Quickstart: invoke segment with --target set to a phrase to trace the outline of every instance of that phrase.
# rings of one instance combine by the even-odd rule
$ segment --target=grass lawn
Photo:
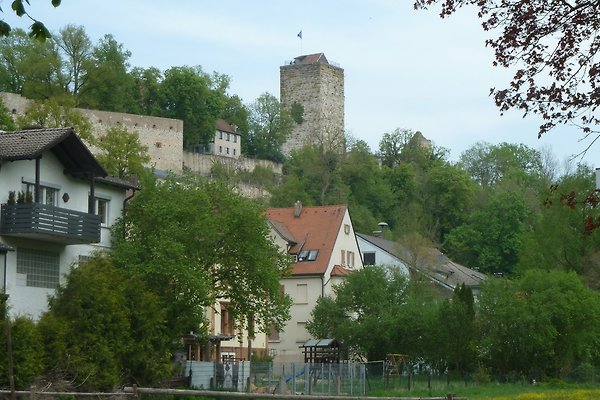
[[[470,400],[595,400],[600,399],[600,385],[578,384],[580,385],[560,383],[546,384],[542,383],[537,385],[521,384],[500,384],[474,385],[454,384],[442,387],[436,385],[432,386],[432,390],[418,388],[409,391],[405,388],[385,389],[370,391],[367,396],[404,397],[438,397],[445,396],[449,393],[453,393],[458,396],[467,398]]]

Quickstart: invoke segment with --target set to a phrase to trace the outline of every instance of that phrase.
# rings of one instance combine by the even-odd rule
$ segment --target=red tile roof
[[[316,54],[303,55],[299,56],[294,59],[294,64],[311,64],[320,62],[323,63],[328,64],[328,61],[325,56],[324,53],[314,53]]]
[[[347,205],[333,205],[330,206],[303,207],[299,217],[294,216],[294,208],[272,208],[267,210],[267,217],[275,227],[285,226],[288,232],[295,238],[295,242],[289,251],[290,254],[298,254],[302,250],[318,250],[318,255],[314,261],[300,261],[292,264],[292,275],[322,275],[326,273],[331,257],[333,249],[345,215],[347,211]]]
[[[335,265],[331,273],[332,278],[333,277],[337,276],[338,277],[344,277],[349,275],[353,272],[352,271],[340,265]]]

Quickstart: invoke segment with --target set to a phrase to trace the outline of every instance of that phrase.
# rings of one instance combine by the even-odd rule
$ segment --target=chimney
[[[600,190],[600,168],[596,168],[596,189],[599,190]]]
[[[295,218],[299,218],[301,214],[302,210],[302,203],[298,200],[297,200],[294,205],[294,216]]]

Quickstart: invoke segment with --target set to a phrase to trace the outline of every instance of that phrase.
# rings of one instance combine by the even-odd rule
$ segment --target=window
[[[346,261],[346,256],[345,258],[346,253],[345,250],[341,250],[341,265],[345,265]]]
[[[308,302],[308,285],[306,284],[297,284],[296,287],[296,304],[307,304]]]
[[[222,153],[223,152],[222,147],[223,146],[219,146],[219,153]]]
[[[268,337],[268,340],[271,341],[279,341],[280,339],[280,333],[277,329],[276,330],[274,325],[271,325],[270,330]]]
[[[58,199],[59,189],[47,186],[40,185],[40,194],[39,199],[41,204],[51,205],[58,206]],[[27,193],[31,193],[33,199],[35,195],[35,184],[33,183],[27,182],[23,184],[23,191]]]
[[[355,267],[354,266],[354,252],[350,251],[347,251],[347,266],[351,268]]]
[[[316,260],[318,254],[318,250],[302,250],[298,256],[298,261],[312,261]]]
[[[233,154],[234,156],[237,155],[237,149],[234,148],[233,150]]]
[[[227,133],[226,138],[227,141],[230,141],[230,133]]]
[[[228,309],[228,304],[222,302],[221,307],[221,334],[225,334],[234,335],[234,324],[233,317],[232,313]]]
[[[238,139],[237,135],[233,135],[233,142],[236,143],[238,142]]]
[[[95,201],[95,205],[96,215],[99,215],[101,224],[105,226],[108,225],[109,211],[109,202],[111,202],[107,199],[101,198],[96,198]]]
[[[375,252],[364,252],[363,255],[364,264],[367,265],[375,265],[376,261]]]
[[[17,274],[22,274],[24,279],[21,281],[24,286],[54,289],[59,283],[60,272],[59,259],[59,254],[53,252],[31,249],[17,248]]]
[[[351,234],[350,233],[350,225],[348,224],[344,224],[344,233],[347,235]]]
[[[228,146],[226,149],[226,154],[229,155],[230,153],[230,149]]]
[[[221,131],[219,131],[219,139],[223,139],[223,132]]]

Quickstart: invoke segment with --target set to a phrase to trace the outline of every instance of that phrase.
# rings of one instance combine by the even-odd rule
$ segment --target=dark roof
[[[46,151],[52,151],[63,164],[68,172],[74,175],[86,174],[93,171],[95,176],[105,177],[107,173],[98,162],[84,143],[80,139],[72,128],[57,128],[53,129],[37,129],[0,133],[0,160],[14,161],[21,160],[30,160],[38,158]]]
[[[216,122],[216,129],[220,131],[231,133],[238,135],[240,135],[239,134],[233,125],[230,124],[226,121],[222,119],[217,119]]]
[[[101,183],[120,188],[135,190],[139,190],[140,188],[139,184],[132,183],[117,177],[111,176],[104,177],[99,177],[95,178],[96,183]]]
[[[478,287],[482,281],[488,277],[485,274],[454,262],[446,257],[445,255],[435,248],[428,248],[424,249],[423,262],[425,264],[417,269],[412,267],[409,262],[404,261],[412,258],[410,250],[396,242],[379,237],[359,233],[355,234],[359,237],[401,260],[403,260],[408,268],[428,277],[439,284],[453,289],[458,285],[463,283],[468,286],[473,287]]]

